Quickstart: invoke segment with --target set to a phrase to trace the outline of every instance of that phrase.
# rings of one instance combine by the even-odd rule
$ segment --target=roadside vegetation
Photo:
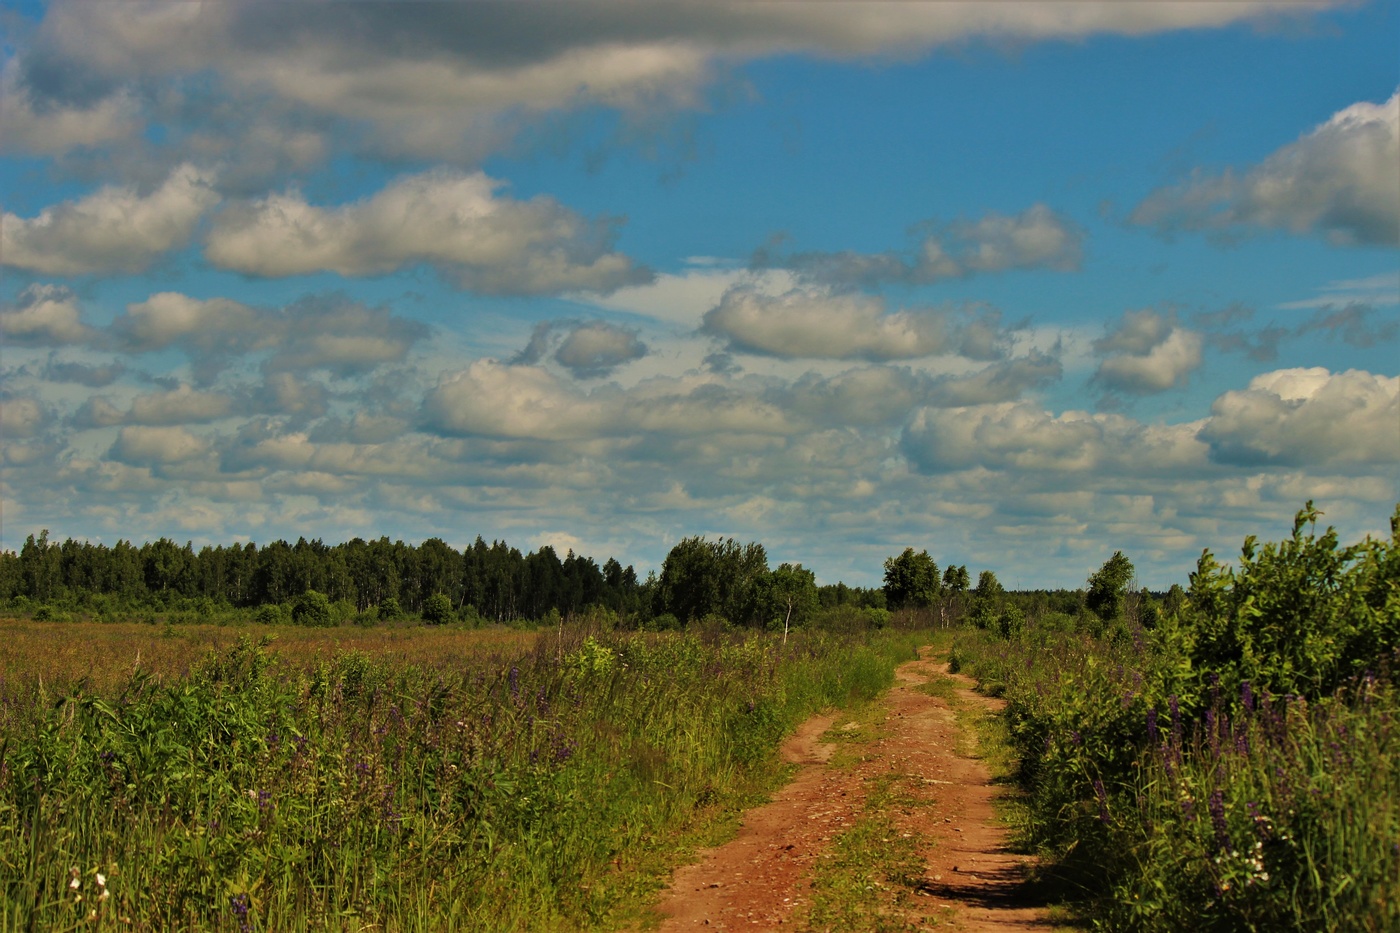
[[[1316,531],[1317,512],[1307,505],[1284,540],[1263,545],[1248,539],[1233,570],[1204,553],[1188,587],[1157,598],[1131,591],[1132,563],[1118,553],[1089,579],[1080,612],[1023,611],[1007,593],[977,601],[972,627],[957,636],[952,662],[1008,702],[1004,720],[1018,764],[1023,843],[1045,857],[1050,875],[1081,914],[1107,928],[1133,930],[1400,929],[1400,697],[1400,509],[1392,521],[1392,538],[1341,545],[1332,529]]]

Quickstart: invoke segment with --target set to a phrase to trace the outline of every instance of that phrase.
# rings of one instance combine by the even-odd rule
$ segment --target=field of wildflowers
[[[918,638],[909,632],[797,634],[785,645],[775,636],[715,628],[678,634],[581,633],[566,629],[525,640],[479,642],[475,650],[442,651],[451,632],[434,633],[439,654],[350,649],[282,654],[266,639],[238,638],[210,648],[184,671],[189,652],[166,651],[163,667],[125,666],[123,675],[18,677],[13,656],[0,692],[0,926],[5,929],[414,930],[548,930],[613,926],[638,916],[680,850],[703,839],[782,777],[773,751],[784,733],[815,709],[875,695],[891,683],[893,664],[911,657]]]
[[[1105,928],[1131,930],[1400,930],[1400,597],[1400,509],[1390,539],[1340,546],[1334,533],[1309,530],[1318,515],[1309,507],[1299,514],[1291,538],[1261,548],[1247,540],[1237,569],[1226,569],[1204,554],[1184,604],[1148,627],[1128,623],[1098,636],[1064,616],[1034,619],[1019,633],[965,630],[954,645],[954,662],[1008,701],[1003,725],[1020,762],[1022,841],[1047,856],[1052,874],[1086,916]]]

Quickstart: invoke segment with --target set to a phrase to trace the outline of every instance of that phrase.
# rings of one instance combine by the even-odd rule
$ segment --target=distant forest
[[[329,545],[317,539],[195,548],[164,538],[138,545],[123,540],[111,545],[69,539],[57,544],[45,533],[28,537],[19,552],[0,552],[0,599],[11,608],[57,618],[68,611],[102,615],[143,610],[206,617],[232,609],[260,610],[262,621],[293,621],[293,606],[308,593],[324,595],[336,621],[388,619],[403,615],[423,615],[433,621],[456,619],[511,622],[573,616],[600,609],[633,620],[675,615],[681,622],[716,611],[739,624],[765,624],[778,595],[769,583],[783,576],[769,570],[763,545],[687,538],[672,551],[661,574],[639,579],[635,570],[610,557],[600,566],[594,559],[569,552],[562,559],[550,545],[526,553],[500,540],[487,544],[481,537],[461,551],[434,537],[418,545],[382,538]],[[816,587],[809,572],[796,565],[797,577],[811,590],[801,598],[803,610],[844,606],[885,609],[885,592],[838,585]]]

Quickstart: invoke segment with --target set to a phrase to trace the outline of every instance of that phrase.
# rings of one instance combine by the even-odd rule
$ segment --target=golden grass
[[[211,650],[222,652],[243,636],[273,635],[272,650],[282,663],[305,669],[317,660],[349,651],[425,667],[450,667],[489,655],[514,656],[533,649],[541,635],[535,632],[496,628],[476,629],[418,626],[308,628],[285,625],[186,625],[166,627],[140,623],[44,622],[0,618],[0,676],[11,690],[41,683],[58,692],[86,677],[87,688],[102,694],[123,685],[138,666],[160,679],[182,676]]]

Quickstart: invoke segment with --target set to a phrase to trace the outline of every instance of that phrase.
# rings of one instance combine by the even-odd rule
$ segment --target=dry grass
[[[87,689],[104,694],[125,684],[137,666],[163,680],[182,676],[210,651],[224,652],[243,635],[274,635],[272,649],[282,663],[301,668],[351,650],[374,657],[387,656],[401,663],[431,668],[454,667],[495,654],[514,657],[533,648],[544,634],[510,629],[471,629],[420,626],[309,628],[293,626],[243,626],[187,625],[166,627],[140,623],[46,622],[0,618],[0,677],[8,689],[26,689],[40,682],[55,692],[85,678]]]

